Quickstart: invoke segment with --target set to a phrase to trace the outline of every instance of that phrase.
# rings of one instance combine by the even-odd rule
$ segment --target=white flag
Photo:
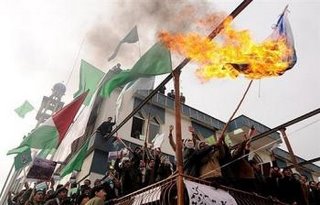
[[[155,76],[151,76],[153,77],[145,78],[140,78],[133,82],[134,83],[130,82],[125,85],[118,97],[116,103],[116,121],[119,122],[119,114],[121,110],[122,104],[122,102],[126,94],[129,93],[134,94],[136,91],[141,90],[149,90],[153,89],[155,80]]]
[[[154,150],[156,148],[161,148],[161,146],[164,140],[164,135],[165,137],[164,133],[160,134],[158,133],[153,139],[152,141]]]

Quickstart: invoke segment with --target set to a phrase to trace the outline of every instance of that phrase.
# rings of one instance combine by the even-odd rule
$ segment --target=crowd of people
[[[261,166],[253,160],[249,160],[248,155],[250,151],[250,138],[253,134],[254,129],[244,137],[244,141],[231,151],[224,141],[223,137],[219,138],[216,143],[209,145],[204,141],[200,140],[192,128],[190,131],[192,137],[183,140],[183,150],[184,174],[209,181],[214,185],[223,185],[239,189],[250,192],[254,192],[260,195],[273,198],[289,204],[320,205],[320,183],[307,178],[306,176],[295,173],[288,167],[281,170],[274,162],[268,175],[262,173]],[[155,149],[145,147],[128,148],[130,152],[120,151],[116,159],[103,178],[95,180],[92,186],[90,179],[85,179],[81,186],[75,182],[62,185],[58,185],[56,189],[51,188],[47,190],[41,189],[37,189],[36,185],[32,188],[27,187],[19,193],[8,198],[8,205],[76,205],[101,205],[105,202],[128,194],[159,181],[166,179],[175,172],[175,163],[170,161],[168,157],[163,154],[159,148]],[[176,150],[176,145],[173,136],[174,127],[170,126],[168,136],[172,149]]]

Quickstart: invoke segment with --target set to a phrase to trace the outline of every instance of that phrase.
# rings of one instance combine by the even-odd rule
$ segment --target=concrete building
[[[77,181],[81,181],[88,177],[92,181],[98,178],[102,178],[108,169],[108,152],[121,149],[123,145],[115,145],[114,140],[112,139],[107,140],[95,134],[97,127],[110,116],[113,117],[116,115],[116,102],[121,89],[119,88],[113,92],[109,98],[102,98],[98,97],[94,106],[87,126],[85,135],[72,144],[74,154],[81,146],[85,140],[90,136],[89,152],[83,164],[82,170],[77,174]],[[175,124],[174,105],[174,99],[159,92],[118,131],[118,135],[129,147],[143,146],[144,138],[148,135],[148,142],[150,146],[153,138],[157,133],[164,133],[167,137],[169,133],[169,126]],[[191,136],[188,129],[191,125],[202,138],[215,138],[226,123],[185,104],[181,104],[182,110],[181,116],[182,138],[190,138]],[[272,166],[271,149],[282,143],[281,138],[279,133],[273,133],[259,140],[252,142],[251,150],[255,150],[249,156],[260,164],[265,172]],[[232,120],[228,128],[226,141],[232,146],[242,141],[244,133],[247,133],[251,126],[255,127],[257,134],[262,133],[270,129],[264,125],[245,116],[242,115]],[[121,122],[148,94],[151,91],[141,90],[137,92],[129,92],[124,95],[117,122]],[[174,161],[174,152],[170,146],[168,138],[166,137],[161,148],[162,152],[170,156]],[[308,176],[314,174],[313,178],[317,178],[320,168],[312,164],[312,169],[305,169]],[[276,151],[277,161],[281,164],[283,160],[283,154],[279,154],[278,149]],[[111,74],[105,79],[109,79],[116,71],[114,70],[109,72]],[[147,125],[149,121],[149,128]]]

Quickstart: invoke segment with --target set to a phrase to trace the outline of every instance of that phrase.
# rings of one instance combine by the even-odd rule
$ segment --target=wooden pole
[[[301,173],[301,169],[298,167],[298,163],[295,156],[292,148],[286,133],[285,130],[287,129],[283,128],[281,129],[280,130],[280,131],[283,137],[283,139],[285,143],[289,153],[289,155],[294,166],[297,172],[298,171],[300,173]]]
[[[176,151],[177,167],[178,172],[177,187],[177,204],[179,205],[183,205],[184,203],[184,195],[183,174],[183,164],[182,149],[181,122],[181,113],[180,92],[180,70],[175,70],[173,73],[174,78],[175,98],[175,117],[176,137],[176,148],[175,153]]]

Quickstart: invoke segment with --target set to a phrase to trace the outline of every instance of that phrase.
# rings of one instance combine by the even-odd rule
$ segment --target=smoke
[[[139,42],[135,46],[124,43],[121,47],[117,57],[114,61],[109,62],[108,68],[119,62],[123,65],[127,64],[126,68],[130,68],[133,63],[150,47],[157,41],[157,33],[161,31],[176,32],[180,32],[199,31],[201,26],[199,23],[201,18],[207,18],[207,16],[217,13],[213,7],[212,3],[202,0],[194,0],[190,1],[182,0],[124,0],[120,0],[112,5],[113,9],[112,17],[103,18],[92,27],[88,34],[88,42],[89,42],[97,65],[106,65],[108,56],[109,57],[117,45],[136,24],[138,28]],[[202,25],[205,21],[201,21]]]

